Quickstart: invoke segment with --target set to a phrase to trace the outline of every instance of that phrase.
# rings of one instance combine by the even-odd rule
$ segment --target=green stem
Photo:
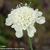
[[[28,40],[29,44],[30,50],[33,50],[32,45],[32,38],[29,38],[29,42]]]

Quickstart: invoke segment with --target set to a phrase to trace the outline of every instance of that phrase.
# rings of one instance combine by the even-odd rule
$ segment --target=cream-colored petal
[[[36,15],[38,16],[42,16],[44,14],[40,11],[37,10],[39,9],[35,9]]]
[[[34,26],[30,25],[27,29],[28,35],[31,39],[33,37],[35,32],[36,32],[36,28]]]
[[[23,36],[23,32],[21,26],[20,26],[16,24],[12,25],[11,27],[15,29],[16,33],[15,34],[17,38],[21,38]]]
[[[8,26],[12,25],[12,21],[11,18],[7,18],[6,21],[5,25],[9,25]]]
[[[45,17],[38,17],[36,20],[37,23],[40,24],[44,24],[45,22]]]
[[[20,29],[18,32],[17,30],[15,34],[17,38],[22,38],[23,37],[23,33]]]

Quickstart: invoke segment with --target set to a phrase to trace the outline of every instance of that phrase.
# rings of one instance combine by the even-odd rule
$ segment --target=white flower
[[[16,33],[16,35],[15,33],[16,37],[21,38],[23,35],[23,30],[27,30],[28,34],[29,37],[33,37],[35,32],[36,32],[36,30],[34,26],[35,22],[39,23],[40,24],[46,23],[45,22],[45,17],[41,16],[44,14],[40,11],[37,10],[39,9],[35,9],[35,10],[32,8],[26,5],[22,7],[21,6],[13,10],[12,10],[10,14],[8,14],[8,18],[6,18],[6,23],[5,24],[9,26],[10,26],[15,29]]]

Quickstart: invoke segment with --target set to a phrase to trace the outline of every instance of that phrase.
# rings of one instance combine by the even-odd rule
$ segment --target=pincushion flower
[[[34,26],[35,23],[41,24],[45,23],[45,17],[43,17],[43,13],[37,9],[34,10],[34,9],[28,6],[23,6],[21,7],[22,6],[18,7],[17,8],[12,10],[10,14],[8,14],[8,17],[6,19],[6,23],[4,23],[8,26],[11,26],[11,28],[14,28],[16,32],[15,34],[17,38],[21,38],[23,35],[23,30],[27,30],[28,33],[27,33],[30,38],[32,38],[33,37],[35,32],[36,32],[36,28]]]

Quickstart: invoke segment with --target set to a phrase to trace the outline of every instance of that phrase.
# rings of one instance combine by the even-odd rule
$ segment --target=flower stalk
[[[29,38],[28,43],[29,41],[29,46],[30,50],[33,50],[32,43],[32,38]]]

